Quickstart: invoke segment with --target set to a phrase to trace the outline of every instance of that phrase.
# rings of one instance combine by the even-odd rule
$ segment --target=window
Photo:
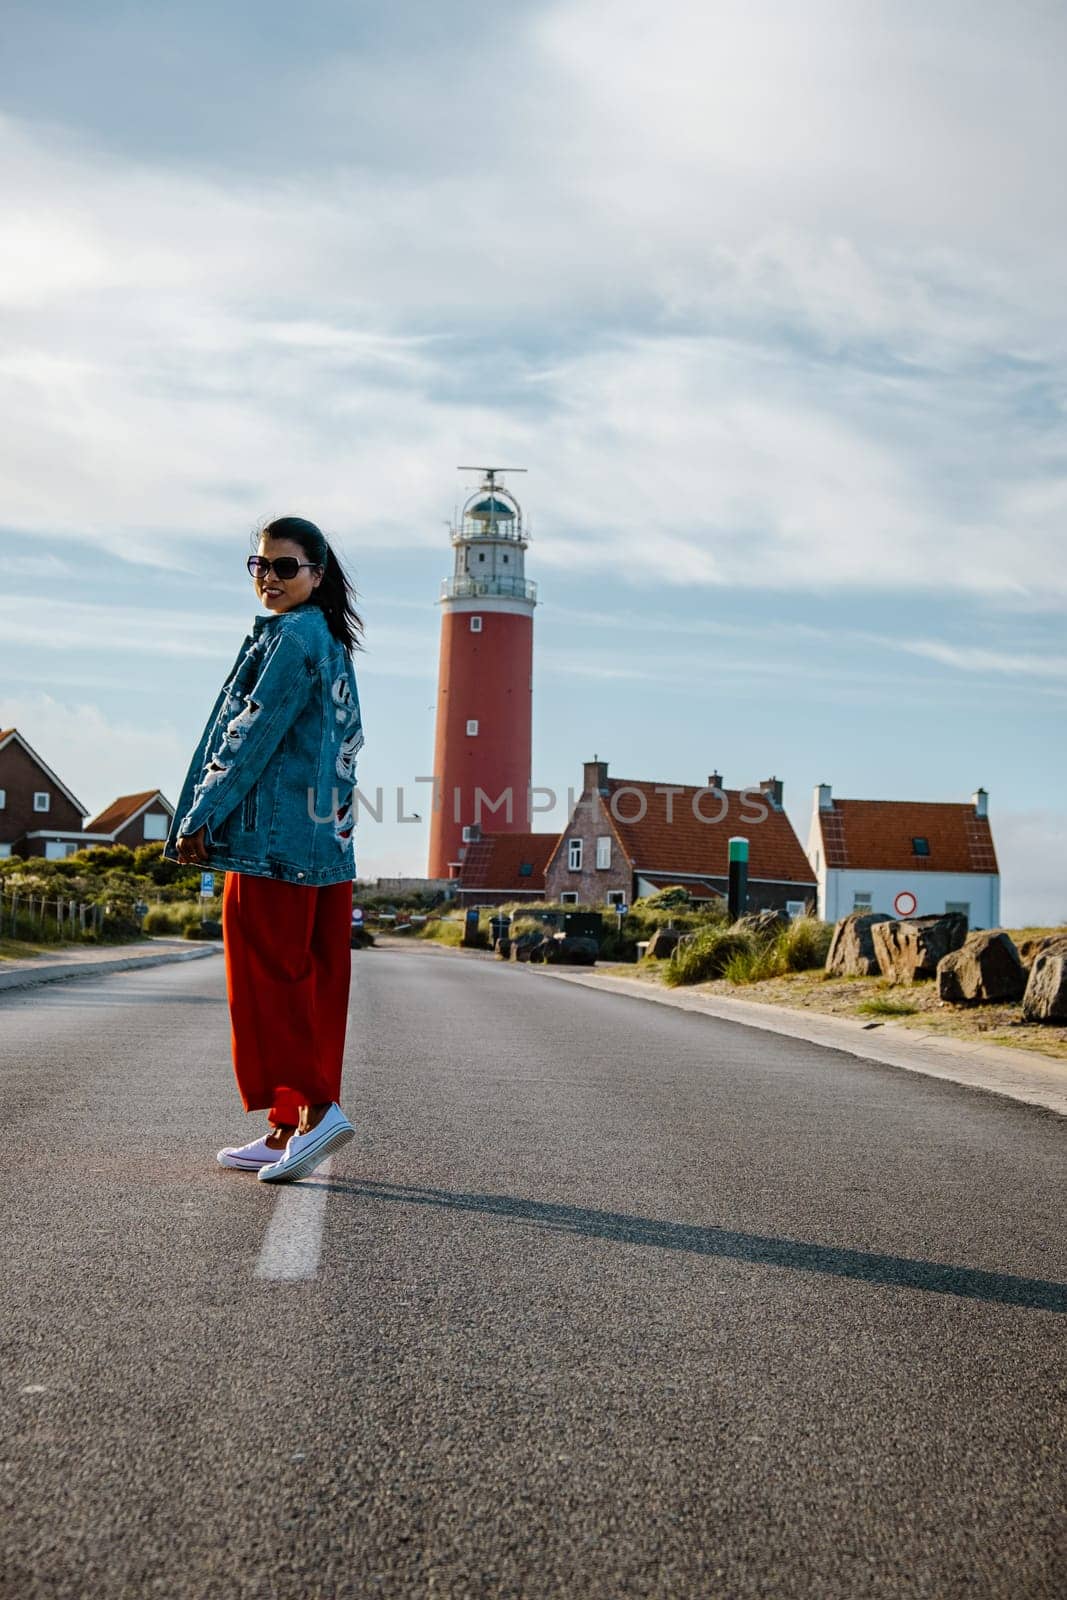
[[[970,919],[970,902],[945,902],[945,913],[959,913]]]
[[[479,723],[477,719],[468,719],[466,723],[466,732],[468,736],[477,736],[479,732]]]
[[[525,877],[532,875],[533,866],[531,862],[521,862],[519,868],[519,875]]]
[[[484,562],[485,558],[485,553],[480,551],[478,556],[479,562]]]
[[[45,860],[61,860],[65,858],[68,853],[68,848],[64,841],[46,840],[45,845]]]
[[[462,829],[462,840],[464,843],[471,842],[474,836],[473,833],[473,829],[471,825],[464,825]]]
[[[872,893],[869,891],[855,891],[854,898],[853,911],[870,911],[872,907]]]
[[[568,845],[568,866],[570,871],[580,871],[582,867],[583,841],[579,838],[571,838]]]
[[[504,563],[508,563],[508,554],[504,553],[502,558]]]
[[[6,790],[0,788],[0,809],[4,809],[6,806]]]
[[[479,615],[472,615],[470,618],[470,631],[475,632],[482,632],[482,617]]]
[[[9,843],[0,843],[0,858],[7,858],[11,856],[12,852],[12,845]]]
[[[925,837],[913,837],[912,841],[913,853],[919,856],[929,856],[930,850],[928,839]]]
[[[611,865],[611,839],[609,835],[596,837],[596,869],[609,869]]]
[[[621,890],[613,890],[608,892],[607,897],[607,905],[622,905],[626,904],[626,899],[625,892]]]
[[[563,891],[560,896],[561,903],[566,904],[578,904],[578,895],[576,891]]]
[[[792,919],[804,914],[805,901],[792,900],[785,903],[785,910],[787,915]]]
[[[33,810],[37,813],[47,813],[50,809],[50,793],[46,791],[39,791],[34,793],[33,800]]]
[[[144,815],[144,840],[148,842],[161,841],[167,839],[168,829],[168,819],[165,813],[155,812],[149,812]]]

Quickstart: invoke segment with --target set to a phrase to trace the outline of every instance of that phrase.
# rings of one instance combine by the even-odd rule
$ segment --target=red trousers
[[[234,1068],[245,1111],[267,1109],[272,1124],[296,1126],[300,1105],[339,1101],[350,979],[351,884],[347,882],[321,887],[308,887],[270,878],[227,872],[223,896],[222,921]]]

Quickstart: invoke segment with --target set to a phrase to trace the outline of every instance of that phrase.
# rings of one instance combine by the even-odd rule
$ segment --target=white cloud
[[[0,727],[15,727],[88,810],[91,818],[119,795],[160,786],[172,804],[177,802],[177,787],[186,773],[190,752],[185,741],[164,721],[156,719],[148,729],[107,719],[95,705],[73,698],[59,699],[43,693],[33,695],[0,693]]]

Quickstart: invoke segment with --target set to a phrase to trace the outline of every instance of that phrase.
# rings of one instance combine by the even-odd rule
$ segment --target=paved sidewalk
[[[637,980],[539,964],[526,966],[529,972],[704,1014],[842,1050],[861,1057],[1038,1105],[1067,1117],[1067,1062],[1039,1053],[921,1033],[892,1022],[873,1024],[762,1003],[662,988]]]
[[[200,959],[222,952],[221,942],[193,942],[180,939],[150,939],[122,945],[74,947],[32,957],[0,961],[0,990],[29,987],[72,978],[93,977],[176,962]]]

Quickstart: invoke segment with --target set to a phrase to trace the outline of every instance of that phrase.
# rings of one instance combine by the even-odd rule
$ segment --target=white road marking
[[[329,1176],[333,1160],[329,1156],[308,1178],[292,1185],[278,1187],[273,1213],[269,1222],[254,1272],[254,1277],[272,1280],[296,1281],[313,1278],[316,1274],[321,1253],[327,1189],[318,1180]]]

